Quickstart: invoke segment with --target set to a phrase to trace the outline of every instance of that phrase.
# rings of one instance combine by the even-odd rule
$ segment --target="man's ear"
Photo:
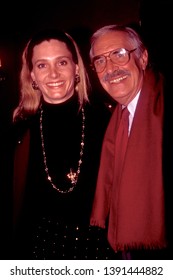
[[[141,57],[140,60],[141,66],[143,70],[145,70],[148,64],[148,51],[147,50],[143,50],[145,51],[143,52]]]

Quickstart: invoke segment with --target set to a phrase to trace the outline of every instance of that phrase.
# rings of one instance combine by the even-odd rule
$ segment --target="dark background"
[[[103,25],[116,23],[139,22],[139,0],[130,0],[132,1],[124,0],[119,1],[113,0],[76,0],[72,1],[68,0],[45,1],[41,0],[33,0],[23,1],[23,5],[21,1],[8,2],[4,0],[0,7],[0,57],[4,69],[15,74],[19,64],[22,50],[25,43],[29,39],[33,32],[43,28],[56,27],[63,29],[73,35],[80,47],[85,60],[88,60],[89,42],[89,37],[95,30]]]
[[[97,79],[89,67],[89,39],[92,33],[97,29],[108,24],[123,23],[132,25],[135,27],[140,25],[140,30],[150,51],[151,60],[156,64],[165,75],[170,76],[171,70],[172,49],[171,46],[172,37],[171,20],[171,1],[165,0],[82,0],[66,1],[68,0],[45,1],[41,0],[15,1],[2,1],[0,5],[0,57],[2,66],[0,76],[5,75],[5,80],[1,80],[0,93],[0,106],[2,111],[15,106],[18,99],[18,80],[21,63],[21,54],[25,44],[33,32],[43,28],[56,27],[63,29],[71,34],[77,42],[79,46],[92,82],[94,88],[96,87],[100,90]]]
[[[12,114],[14,108],[17,104],[19,96],[18,83],[19,73],[21,65],[21,53],[26,42],[33,32],[43,28],[56,27],[63,29],[71,34],[79,45],[89,73],[95,93],[100,96],[101,90],[96,77],[90,69],[88,53],[89,51],[89,39],[91,35],[96,29],[108,24],[124,23],[133,25],[137,28],[140,24],[140,31],[143,35],[150,52],[151,59],[172,83],[172,59],[173,55],[172,44],[172,4],[170,0],[80,0],[76,1],[58,0],[54,1],[48,0],[23,0],[17,1],[1,0],[0,5],[0,58],[2,65],[0,68],[0,167],[0,176],[1,180],[0,185],[0,190],[6,194],[0,195],[0,213],[4,216],[0,218],[1,222],[1,228],[9,229],[8,221],[10,220],[10,204],[9,187],[11,184],[10,178],[11,160],[11,136],[9,128],[11,124]],[[7,230],[2,230],[1,233],[0,243],[2,243],[0,255],[8,259],[8,252],[7,247],[9,246]],[[172,93],[170,90],[170,100]]]

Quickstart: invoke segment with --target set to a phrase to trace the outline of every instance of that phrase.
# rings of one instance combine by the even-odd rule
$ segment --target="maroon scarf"
[[[163,98],[162,79],[156,80],[151,72],[145,74],[143,87],[138,102],[132,125],[125,157],[121,180],[119,184],[116,179],[116,156],[114,153],[114,148],[119,115],[119,105],[115,108],[106,132],[103,143],[100,166],[97,185],[91,217],[91,225],[93,225],[105,228],[108,219],[108,239],[111,245],[114,250],[138,249],[142,248],[147,249],[165,248],[164,198],[163,183],[162,160],[163,108]]]

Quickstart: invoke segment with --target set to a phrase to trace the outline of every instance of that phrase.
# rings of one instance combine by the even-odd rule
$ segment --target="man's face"
[[[98,60],[98,64],[102,64],[104,60],[99,60],[102,54],[106,56],[106,62],[105,67],[102,72],[97,73],[100,82],[102,86],[108,93],[114,99],[121,104],[126,105],[133,99],[141,88],[143,79],[143,71],[146,67],[148,58],[147,51],[143,53],[142,57],[140,59],[136,59],[134,54],[135,50],[131,52],[129,61],[124,65],[122,66],[112,62],[109,56],[112,51],[120,49],[124,49],[130,51],[136,49],[129,40],[126,33],[121,31],[111,31],[103,35],[95,41],[93,48],[93,54]]]

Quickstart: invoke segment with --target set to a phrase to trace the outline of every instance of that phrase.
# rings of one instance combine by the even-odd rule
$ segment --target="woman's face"
[[[50,41],[44,41],[34,47],[32,60],[33,68],[31,72],[31,76],[33,81],[35,81],[39,88],[42,93],[43,97],[46,102],[55,104],[63,102],[70,98],[73,95],[75,86],[75,75],[78,74],[78,65],[73,62],[72,55],[70,51],[67,48],[66,43],[62,42],[55,39],[51,39]]]

